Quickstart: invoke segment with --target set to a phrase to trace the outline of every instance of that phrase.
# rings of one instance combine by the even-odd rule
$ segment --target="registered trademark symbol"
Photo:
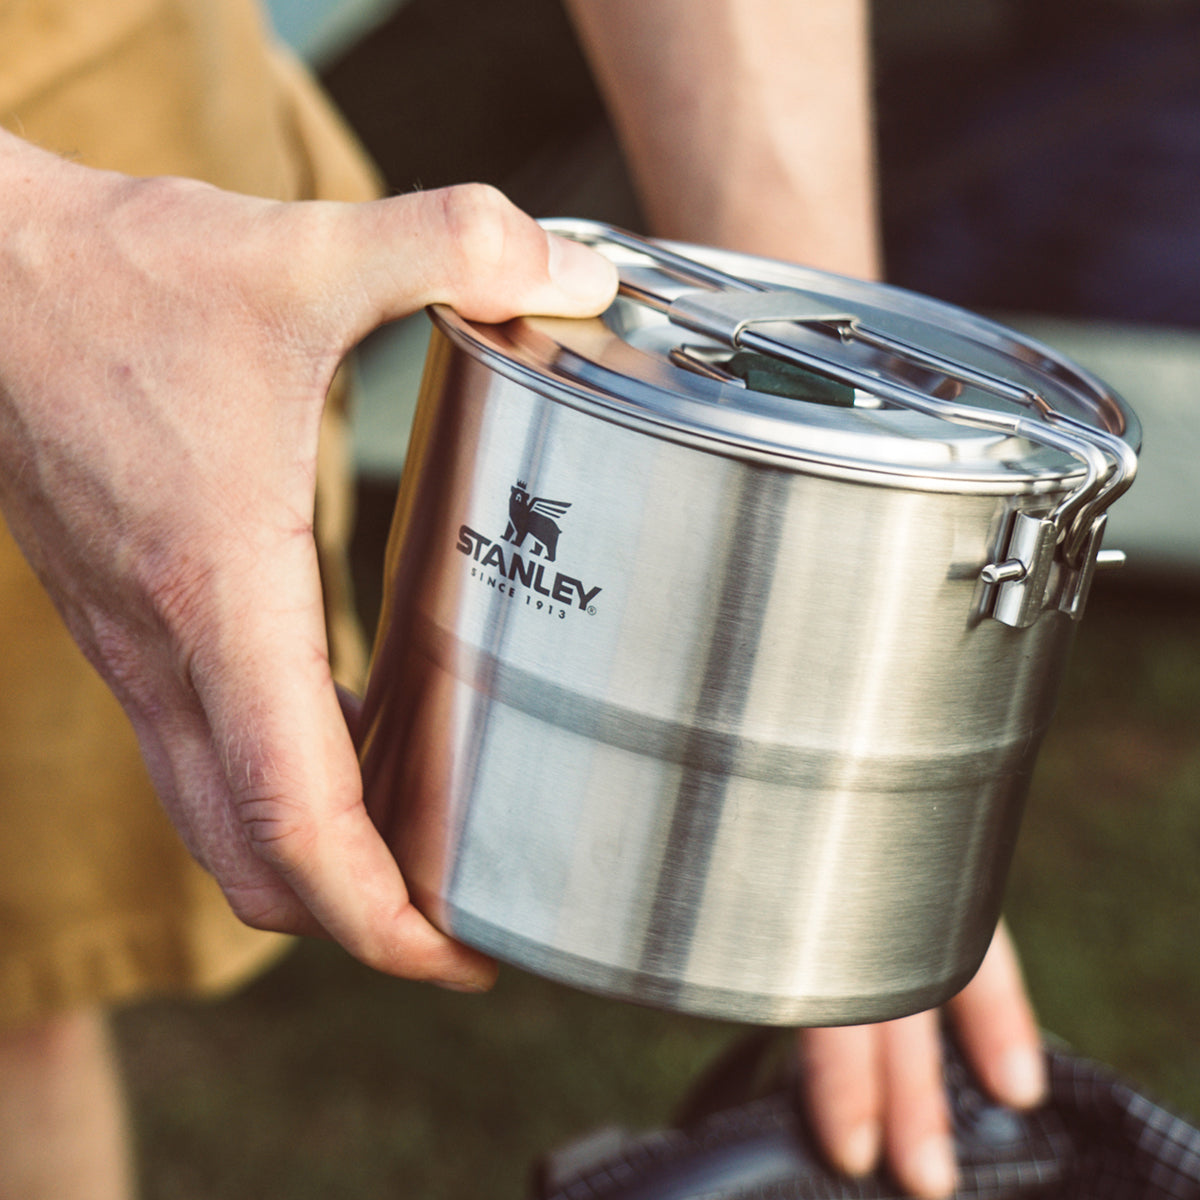
[[[587,611],[589,615],[595,615],[597,611],[595,605],[589,605]]]

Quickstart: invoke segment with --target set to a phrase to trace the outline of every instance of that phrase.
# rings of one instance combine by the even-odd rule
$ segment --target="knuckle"
[[[454,258],[458,283],[464,283],[484,272],[492,272],[501,267],[505,259],[516,211],[501,192],[487,184],[464,184],[445,189],[437,193],[440,218]]]
[[[236,800],[238,817],[251,847],[257,856],[285,876],[294,871],[310,858],[316,844],[318,833],[315,821],[306,810],[277,793],[268,793],[251,789]]]
[[[270,883],[244,883],[225,886],[224,893],[227,903],[237,919],[249,927],[266,932],[289,933],[298,931],[292,897]]]

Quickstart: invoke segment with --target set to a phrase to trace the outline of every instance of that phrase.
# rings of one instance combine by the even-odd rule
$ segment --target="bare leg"
[[[55,1018],[16,1032],[0,1033],[0,1198],[18,1200],[133,1200],[133,1172],[125,1111],[113,1050],[104,1016],[98,1012],[90,1011]]]

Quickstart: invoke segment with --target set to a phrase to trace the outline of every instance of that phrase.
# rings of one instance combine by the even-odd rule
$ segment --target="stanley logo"
[[[557,569],[550,571],[547,564],[556,563],[560,528],[558,522],[571,506],[570,502],[531,496],[526,483],[519,479],[510,491],[508,522],[501,540],[492,539],[464,525],[460,526],[456,548],[473,561],[472,576],[514,599],[523,594],[527,606],[564,618],[568,608],[594,613],[593,601],[603,588],[589,587],[582,581]],[[528,538],[528,559],[518,551],[524,548]],[[506,549],[501,542],[509,543],[512,549]]]
[[[570,506],[569,502],[551,501],[541,497],[531,498],[523,481],[518,480],[511,490],[509,506],[509,522],[504,534],[504,540],[520,548],[527,535],[533,536],[533,554],[538,554],[540,548],[549,562],[555,561],[560,529],[554,518],[561,517]]]

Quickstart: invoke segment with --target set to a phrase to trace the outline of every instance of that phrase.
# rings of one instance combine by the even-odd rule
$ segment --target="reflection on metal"
[[[890,289],[751,260],[756,279],[784,288],[796,272],[831,300],[801,311],[896,335],[906,346],[850,345],[823,329],[783,335],[842,350],[871,367],[848,407],[760,392],[702,369],[728,341],[689,329],[684,363],[670,306],[695,287],[623,247],[620,265],[630,289],[598,320],[521,319],[492,327],[439,309],[388,553],[387,591],[364,710],[363,774],[367,806],[395,852],[416,903],[444,930],[504,959],[582,987],[679,1010],[744,1021],[824,1024],[884,1019],[938,1004],[961,986],[981,961],[997,918],[1028,781],[1048,721],[1090,574],[1065,560],[1069,531],[1121,468],[1118,454],[1082,452],[1039,414],[1044,408],[1137,439],[1136,419],[1103,385],[995,325]],[[542,540],[523,535],[511,505],[554,500]],[[1036,407],[979,386],[974,373],[1003,365]],[[965,421],[890,400],[901,389],[970,410]],[[1097,561],[1101,511],[1088,523],[1080,561]],[[857,392],[877,389],[886,370],[884,404],[860,408]],[[963,329],[973,360],[949,366]],[[915,360],[908,347],[924,329],[932,345]],[[775,322],[738,333],[780,339]],[[739,259],[712,251],[712,274]]]

